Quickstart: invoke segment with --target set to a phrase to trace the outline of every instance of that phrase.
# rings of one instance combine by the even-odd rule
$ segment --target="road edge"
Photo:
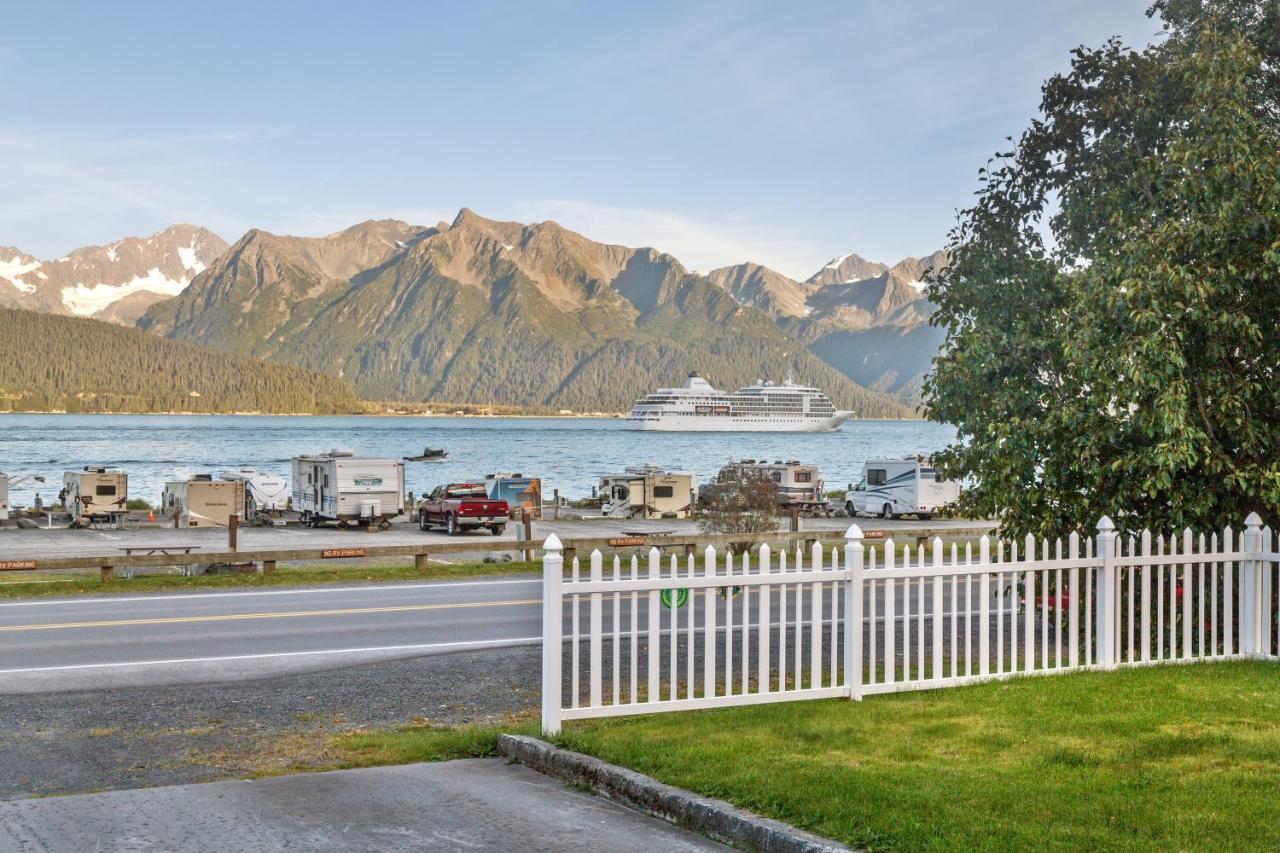
[[[599,795],[632,809],[739,849],[774,851],[781,853],[832,853],[851,849],[834,841],[769,818],[765,818],[721,800],[697,795],[628,769],[607,763],[597,758],[561,748],[531,736],[503,734],[496,739],[499,755],[566,783],[589,788]]]

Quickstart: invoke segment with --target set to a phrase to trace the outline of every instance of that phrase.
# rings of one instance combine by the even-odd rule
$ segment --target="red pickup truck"
[[[458,483],[438,486],[417,507],[418,523],[421,530],[427,531],[434,527],[443,527],[449,535],[455,535],[463,531],[486,527],[496,536],[503,533],[509,514],[509,506],[505,500],[489,500],[483,484]]]

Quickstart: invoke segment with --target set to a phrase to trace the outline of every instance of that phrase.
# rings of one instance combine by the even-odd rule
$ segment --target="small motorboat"
[[[404,461],[427,462],[438,462],[445,461],[448,456],[448,452],[444,449],[424,448],[423,454],[416,456],[408,456],[404,457]]]

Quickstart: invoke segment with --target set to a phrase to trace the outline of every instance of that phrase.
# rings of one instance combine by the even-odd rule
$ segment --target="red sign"
[[[863,534],[865,539],[881,539],[885,538],[885,531],[881,530],[879,531],[867,531]]]
[[[16,560],[8,561],[0,560],[0,571],[27,570],[33,570],[37,568],[37,562],[34,560]]]
[[[362,548],[337,548],[333,549],[327,549],[323,550],[321,556],[326,559],[331,558],[353,558],[366,556],[366,549]]]
[[[616,547],[642,546],[647,543],[645,537],[620,537],[618,538],[609,538],[608,545]]]

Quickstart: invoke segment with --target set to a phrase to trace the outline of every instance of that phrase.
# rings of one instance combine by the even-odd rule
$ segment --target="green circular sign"
[[[675,590],[675,607],[683,607],[686,603],[688,599],[688,589],[682,588]],[[668,608],[672,608],[672,596],[673,590],[669,589],[663,589],[660,594],[660,599],[663,605]]]

